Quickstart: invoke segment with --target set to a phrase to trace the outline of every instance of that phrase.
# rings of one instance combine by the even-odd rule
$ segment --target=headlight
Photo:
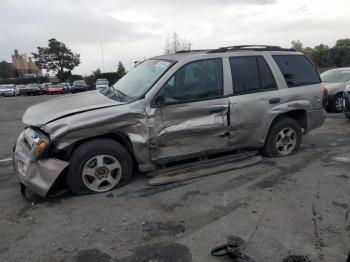
[[[27,128],[24,133],[22,140],[22,144],[26,150],[27,152],[31,154],[33,158],[38,159],[42,157],[48,151],[50,144],[49,138],[44,134],[31,128]]]
[[[347,84],[345,88],[345,91],[350,92],[350,84]]]

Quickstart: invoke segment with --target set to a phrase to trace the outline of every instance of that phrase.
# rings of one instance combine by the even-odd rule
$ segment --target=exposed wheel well
[[[293,119],[297,121],[303,130],[303,131],[307,130],[307,114],[305,110],[299,109],[297,110],[295,110],[284,113],[277,116],[273,121],[271,125],[272,126],[275,122],[284,117],[288,117]]]
[[[54,152],[55,157],[57,157],[60,159],[68,161],[76,148],[85,142],[101,138],[109,138],[116,141],[122,145],[130,154],[133,160],[135,170],[138,170],[138,167],[131,141],[130,140],[126,135],[120,132],[115,132],[117,133],[110,133],[92,137],[86,138],[78,141],[74,143],[68,147],[62,150]]]

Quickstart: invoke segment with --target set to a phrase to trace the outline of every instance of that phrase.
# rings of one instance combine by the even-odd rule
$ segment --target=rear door
[[[246,146],[262,146],[273,117],[271,110],[280,103],[280,91],[277,86],[274,76],[264,56],[262,55],[255,55],[253,56],[238,56],[230,57],[230,64],[232,77],[233,91],[233,96],[229,98],[230,106],[230,122],[231,128],[229,140],[229,144],[233,146],[245,145]]]
[[[226,148],[228,145],[228,133],[229,129],[228,124],[229,107],[228,98],[224,96],[223,64],[221,58],[215,58],[211,59],[199,60],[187,64],[180,68],[165,84],[161,89],[158,97],[164,98],[164,105],[159,108],[160,114],[157,116],[163,124],[164,132],[150,140],[150,150],[152,160],[161,160],[165,161],[170,159],[187,157],[213,150]]]

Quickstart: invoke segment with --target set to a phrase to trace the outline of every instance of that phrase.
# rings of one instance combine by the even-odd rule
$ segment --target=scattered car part
[[[245,247],[245,243],[244,242],[241,238],[233,236],[228,236],[227,239],[227,243],[214,248],[211,251],[211,255],[217,257],[222,257],[226,256],[231,257],[232,261],[239,262],[255,262],[255,260],[254,260],[248,256],[242,253]]]

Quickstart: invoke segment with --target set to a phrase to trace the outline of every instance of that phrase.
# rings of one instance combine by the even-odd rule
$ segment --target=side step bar
[[[149,185],[160,185],[183,181],[197,178],[216,174],[221,173],[232,170],[238,169],[255,165],[262,161],[262,157],[257,155],[257,151],[252,151],[248,152],[243,152],[230,155],[227,155],[211,159],[206,159],[198,161],[192,163],[188,163],[177,166],[167,168],[159,169],[146,175],[149,177],[153,177],[148,181]]]

